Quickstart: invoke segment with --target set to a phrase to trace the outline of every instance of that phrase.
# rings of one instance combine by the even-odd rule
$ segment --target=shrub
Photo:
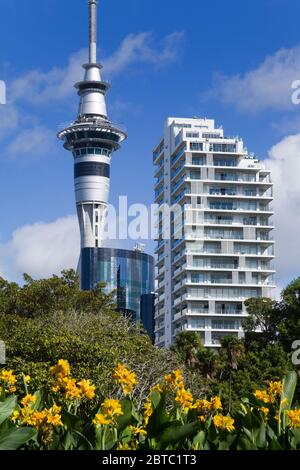
[[[196,450],[217,450],[300,449],[300,409],[293,409],[292,404],[297,378],[296,372],[290,372],[282,382],[269,382],[267,389],[257,390],[247,398],[241,398],[240,409],[231,416],[224,413],[222,403],[218,396],[195,399],[185,385],[182,372],[178,369],[168,374],[153,387],[148,397],[139,405],[133,397],[134,389],[137,385],[137,376],[123,364],[117,364],[112,375],[120,391],[114,396],[105,396],[100,388],[95,387],[91,380],[76,380],[72,375],[69,363],[65,360],[59,360],[57,364],[49,369],[48,381],[51,386],[49,393],[31,392],[30,377],[23,375],[23,385],[17,385],[18,379],[11,370],[2,370],[0,374],[1,397],[0,404],[0,449],[99,450],[157,450],[191,449]],[[87,402],[93,406],[86,407]]]

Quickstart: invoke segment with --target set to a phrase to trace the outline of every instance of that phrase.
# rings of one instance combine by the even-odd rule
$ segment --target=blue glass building
[[[150,295],[154,292],[154,261],[153,257],[140,251],[109,248],[83,248],[81,252],[81,286],[83,290],[91,290],[95,288],[99,282],[104,283],[106,292],[116,291],[116,298],[117,310],[126,315],[130,316],[133,320],[142,322],[147,330],[152,321],[153,315],[152,299]],[[147,295],[142,302],[142,297],[149,293],[148,301],[147,303]],[[141,303],[143,308],[143,313],[141,310]],[[147,317],[151,314],[151,319]]]

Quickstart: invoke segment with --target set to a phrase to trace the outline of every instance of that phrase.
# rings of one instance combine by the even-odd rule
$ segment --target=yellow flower
[[[46,410],[44,410],[44,418],[47,424],[49,424],[55,427],[63,426],[63,424],[61,418],[61,407],[54,404],[50,409]]]
[[[51,374],[55,376],[56,378],[61,379],[66,377],[70,375],[70,366],[68,361],[63,359],[60,359],[56,365],[50,368],[50,370]]]
[[[162,394],[163,390],[163,388],[161,384],[157,384],[150,389],[151,394],[152,392],[156,392],[160,394]]]
[[[55,427],[63,426],[63,424],[61,420],[61,416],[58,414],[54,415],[50,414],[47,417],[47,423],[50,424]]]
[[[295,409],[297,410],[293,410],[287,411],[287,415],[290,421],[290,424],[293,429],[299,428],[300,426],[300,409]]]
[[[143,416],[145,425],[147,425],[149,421],[149,419],[153,412],[153,409],[152,405],[151,400],[148,399],[145,403],[143,407],[144,413],[144,415]]]
[[[266,418],[267,416],[268,415],[270,411],[269,408],[263,407],[261,407],[260,410],[264,415]]]
[[[70,378],[64,378],[62,382],[65,394],[66,399],[73,399],[80,398],[81,394],[80,390],[76,385],[76,379]]]
[[[270,381],[268,384],[268,391],[271,396],[281,395],[282,393],[282,382],[280,381]]]
[[[31,379],[32,378],[28,375],[27,374],[24,378],[24,379],[27,384],[30,383]]]
[[[91,382],[90,380],[81,380],[78,384],[80,391],[80,392],[82,396],[91,400],[95,397],[95,387]]]
[[[103,413],[108,416],[111,417],[123,415],[123,410],[122,412],[121,404],[119,400],[109,399],[105,399],[101,406],[102,406]]]
[[[122,364],[119,363],[114,370],[113,378],[120,384],[122,388],[125,395],[129,395],[132,391],[134,386],[138,383],[137,379],[136,374],[128,369]]]
[[[286,397],[282,400],[281,401],[280,405],[283,407],[285,407],[288,403],[288,401]]]
[[[197,399],[192,407],[193,408],[198,410],[196,411],[207,413],[212,409],[212,403],[209,401],[205,399]]]
[[[206,420],[205,416],[201,415],[199,415],[198,418],[200,422],[205,422],[205,418]]]
[[[145,435],[146,437],[147,433],[146,430],[141,427],[137,427],[131,426],[130,427],[132,434],[137,435]]]
[[[101,413],[97,413],[93,421],[93,424],[96,426],[107,425],[112,424],[112,420],[107,418],[102,414]]]
[[[121,451],[127,450],[131,450],[131,449],[127,443],[121,444],[123,443],[118,443],[117,450],[123,450]]]
[[[230,418],[230,417],[219,414],[218,414],[213,417],[213,421],[216,428],[223,430],[227,430],[227,431],[231,432],[235,429],[234,424],[234,419]]]
[[[275,399],[266,392],[267,391],[261,390],[256,390],[256,392],[254,394],[255,397],[261,401],[265,403],[272,403],[274,400]]]
[[[4,385],[5,391],[8,393],[14,393],[16,390],[15,384],[17,383],[17,379],[12,370],[7,370],[3,369],[5,370],[0,371],[0,383],[2,382]]]
[[[176,395],[175,400],[184,410],[184,411],[188,411],[193,405],[193,397],[191,393],[183,388],[179,388]]]
[[[165,376],[165,380],[171,387],[175,389],[178,388],[183,388],[184,386],[184,381],[182,373],[178,368],[177,370],[175,370],[171,373]]]
[[[212,408],[215,410],[222,410],[223,408],[220,397],[216,396],[212,397],[210,401],[211,401]]]
[[[36,397],[33,395],[29,394],[27,395],[21,400],[21,404],[25,407],[29,405],[34,404],[36,401]]]
[[[12,418],[11,416],[11,421],[13,421],[15,423],[18,419],[20,416],[20,412],[16,410],[13,412]]]

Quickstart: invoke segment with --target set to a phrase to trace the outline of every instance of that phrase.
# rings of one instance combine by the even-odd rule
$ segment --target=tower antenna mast
[[[89,64],[93,64],[97,63],[97,6],[98,0],[88,0],[89,2]]]

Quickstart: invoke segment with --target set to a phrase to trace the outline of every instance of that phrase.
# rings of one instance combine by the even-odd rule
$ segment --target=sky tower
[[[81,254],[83,249],[101,247],[104,224],[104,214],[108,203],[110,180],[110,165],[112,153],[119,149],[121,142],[127,137],[125,133],[111,122],[107,115],[105,97],[110,87],[108,83],[102,80],[101,73],[102,66],[97,63],[97,6],[98,0],[89,0],[89,62],[83,66],[85,71],[83,80],[75,84],[80,100],[77,118],[70,126],[59,132],[58,136],[64,143],[64,147],[73,153],[74,161],[74,173],[75,191],[77,211],[80,229],[81,243]],[[82,257],[79,265],[81,270]]]

